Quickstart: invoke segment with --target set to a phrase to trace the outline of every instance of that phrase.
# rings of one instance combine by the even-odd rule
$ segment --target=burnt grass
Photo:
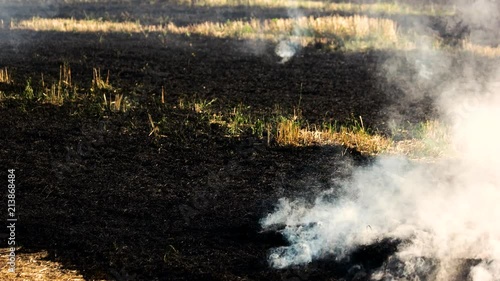
[[[304,47],[287,64],[279,64],[272,43],[230,39],[220,39],[191,35],[169,35],[163,43],[153,34],[89,34],[0,30],[0,65],[7,66],[15,81],[14,85],[0,84],[3,93],[22,92],[29,76],[36,84],[42,72],[47,77],[58,77],[60,64],[69,63],[74,81],[85,87],[90,84],[93,67],[109,72],[111,84],[133,101],[135,105],[125,113],[97,112],[78,102],[68,102],[61,106],[5,98],[0,104],[0,157],[5,179],[7,169],[16,169],[18,221],[17,239],[22,251],[48,250],[48,259],[61,262],[65,267],[78,269],[86,279],[137,280],[363,280],[396,249],[398,241],[382,241],[375,245],[367,245],[355,251],[349,261],[338,261],[329,257],[309,265],[280,270],[270,268],[266,261],[269,248],[287,244],[277,232],[261,232],[259,220],[272,211],[277,200],[283,197],[312,199],[318,192],[333,187],[332,179],[349,176],[352,167],[368,164],[372,159],[340,146],[281,147],[247,134],[228,137],[223,127],[210,125],[199,113],[175,107],[179,98],[208,100],[217,99],[213,106],[221,110],[243,104],[257,114],[262,114],[276,106],[291,110],[300,103],[304,118],[312,123],[362,116],[366,126],[389,135],[387,121],[396,116],[405,122],[418,122],[435,117],[437,108],[433,105],[433,97],[450,78],[460,75],[461,66],[467,58],[453,56],[435,81],[422,83],[415,78],[417,72],[408,55],[393,51],[335,52],[316,46]],[[155,121],[165,116],[170,125],[163,138],[150,137],[149,113]],[[399,78],[397,82],[387,77],[386,63],[393,61]],[[166,89],[166,106],[158,103],[161,87]]]

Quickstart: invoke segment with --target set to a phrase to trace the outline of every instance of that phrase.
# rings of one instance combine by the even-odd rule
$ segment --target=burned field
[[[386,262],[405,241],[398,236],[384,237],[356,246],[342,259],[331,250],[309,263],[273,268],[270,261],[270,250],[295,243],[281,233],[287,224],[281,221],[267,228],[262,228],[262,220],[277,210],[280,198],[296,199],[311,207],[321,192],[336,189],[340,181],[352,182],[353,171],[373,165],[379,153],[403,151],[396,143],[407,143],[423,134],[411,130],[444,114],[438,97],[458,81],[472,78],[481,85],[496,69],[496,51],[491,43],[485,52],[476,52],[482,42],[474,42],[474,48],[458,47],[467,24],[447,15],[405,14],[391,13],[382,16],[395,22],[401,28],[421,28],[444,45],[436,49],[351,47],[336,37],[297,43],[286,41],[285,47],[293,48],[293,54],[285,60],[277,48],[279,41],[242,36],[216,36],[179,28],[209,21],[223,24],[256,18],[263,20],[293,17],[287,7],[181,5],[161,2],[107,1],[100,3],[69,1],[36,4],[19,2],[1,3],[3,20],[0,30],[0,157],[3,169],[16,169],[17,230],[18,256],[46,251],[45,261],[58,262],[60,271],[73,270],[84,280],[370,280],[380,267],[398,267],[398,262]],[[141,29],[81,31],[50,28],[39,30],[27,24],[40,18],[82,20],[90,18],[99,22],[141,22]],[[3,280],[68,280],[65,274],[44,275],[29,263],[19,263],[15,274],[0,273]],[[314,9],[296,8],[305,16],[357,15],[352,10],[320,12]],[[177,24],[175,28],[159,31],[145,28],[148,24],[166,26],[166,22]],[[461,260],[471,266],[479,265],[482,257],[465,256]],[[317,226],[298,221],[295,226],[303,231]],[[424,261],[428,267],[439,267],[432,257]],[[462,281],[469,277],[469,271],[454,276]],[[362,11],[361,16],[376,17]],[[367,223],[365,229],[378,227]],[[6,235],[1,244],[8,246]]]

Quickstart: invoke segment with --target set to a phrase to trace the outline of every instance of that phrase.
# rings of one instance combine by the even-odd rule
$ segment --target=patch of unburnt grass
[[[166,34],[196,34],[213,37],[226,38],[262,39],[276,41],[283,36],[292,36],[294,40],[305,46],[323,38],[329,42],[333,40],[350,43],[344,45],[353,49],[360,48],[392,48],[408,45],[401,41],[403,37],[398,36],[396,23],[389,19],[373,18],[366,16],[355,15],[346,17],[340,16],[281,18],[263,20],[257,19],[228,21],[224,23],[214,22],[207,22],[183,26],[178,26],[171,22],[159,25],[144,25],[137,22],[115,22],[89,19],[81,20],[62,18],[42,18],[34,17],[28,20],[22,20],[13,24],[12,29],[24,29],[38,31],[112,33],[140,33],[146,36],[151,33]]]
[[[441,122],[434,120],[430,120],[414,124],[408,124],[405,126],[401,126],[392,133],[394,139],[398,139],[388,148],[387,152],[402,155],[406,155],[410,158],[415,159],[432,159],[441,157],[452,154],[452,149],[450,146],[450,128]]]
[[[215,110],[211,107],[216,100],[195,100],[190,102],[181,98],[178,107],[183,110],[187,110],[197,114],[200,122],[204,122],[213,128],[219,128],[226,137],[239,138],[252,137],[272,146],[296,147],[318,145],[342,145],[349,149],[355,149],[364,154],[372,155],[384,152],[392,145],[391,139],[365,128],[361,117],[357,119],[351,118],[342,122],[335,123],[311,124],[302,116],[300,108],[293,108],[290,113],[278,106],[267,114],[255,114],[250,106],[240,104],[227,110]],[[172,127],[158,126],[154,124],[169,124],[165,118],[157,122],[151,122],[151,135],[168,135]]]
[[[81,104],[77,107],[82,111],[91,112],[98,115],[116,113],[122,113],[131,108],[132,104],[125,96],[120,89],[112,86],[109,80],[109,71],[106,77],[102,77],[100,68],[93,68],[91,84],[87,87],[80,87],[73,81],[71,68],[67,62],[60,65],[58,77],[48,76],[42,73],[38,81],[34,81],[32,77],[27,77],[23,85],[17,85],[23,90],[16,90],[16,87],[12,87],[13,90],[3,92],[4,99],[12,99],[21,102],[32,102],[42,104],[51,104],[56,106],[60,106],[66,103],[70,103]],[[4,74],[5,81],[8,80],[7,75],[9,74]],[[13,82],[9,78],[9,84]]]
[[[205,143],[215,138],[235,138],[242,139],[250,137],[271,146],[293,147],[331,145],[340,145],[348,149],[354,149],[365,155],[374,155],[384,153],[392,153],[403,154],[413,158],[439,157],[445,153],[447,146],[447,129],[437,122],[429,121],[396,129],[388,135],[366,127],[361,116],[352,116],[344,120],[311,124],[302,114],[300,103],[292,109],[284,109],[278,106],[269,111],[260,111],[244,104],[233,106],[218,104],[218,99],[205,99],[186,97],[178,99],[177,102],[167,101],[164,86],[159,94],[151,104],[141,104],[137,106],[138,115],[145,113],[146,118],[140,117],[144,121],[142,130],[147,131],[148,136],[156,142],[161,142],[164,137],[177,144],[200,142]],[[49,83],[43,76],[39,83],[32,83],[31,78],[27,79],[22,92],[6,97],[13,99],[38,103],[46,103],[59,106],[69,102],[81,113],[100,116],[126,112],[132,107],[120,90],[111,84],[109,71],[104,77],[99,68],[93,68],[91,85],[87,89],[77,87],[71,75],[71,70],[68,64],[62,64],[60,69],[58,78]]]
[[[356,14],[351,16],[343,16],[335,15],[319,17],[307,16],[291,18],[258,19],[254,18],[247,20],[229,20],[225,22],[206,22],[182,26],[169,22],[158,24],[142,24],[138,21],[131,21],[117,22],[98,19],[49,18],[34,17],[26,20],[14,21],[11,25],[11,29],[42,31],[101,33],[133,33],[142,34],[146,37],[153,33],[158,35],[160,42],[164,45],[169,34],[182,34],[187,35],[196,34],[210,37],[266,40],[275,43],[284,38],[303,46],[314,44],[321,42],[325,49],[355,51],[370,49],[390,49],[407,50],[419,48],[426,41],[425,48],[446,49],[450,47],[442,37],[422,34],[414,30],[399,30],[397,23],[390,19]],[[463,51],[484,56],[500,56],[500,47],[484,46],[473,44],[466,37],[453,46],[453,51]],[[360,6],[359,10],[370,9]]]

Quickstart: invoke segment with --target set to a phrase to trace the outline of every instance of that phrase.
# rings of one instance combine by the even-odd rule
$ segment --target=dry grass
[[[334,36],[343,40],[363,40],[373,42],[372,46],[381,45],[392,45],[398,42],[397,26],[395,22],[389,19],[373,18],[358,15],[346,17],[339,16],[319,17],[302,17],[289,19],[276,19],[264,20],[252,19],[248,21],[229,21],[225,23],[208,22],[186,26],[177,26],[172,23],[161,25],[142,25],[137,22],[117,22],[94,20],[59,19],[33,18],[29,20],[23,20],[13,24],[13,29],[25,29],[39,31],[82,32],[106,32],[139,33],[148,34],[152,32],[180,34],[197,34],[215,37],[257,38],[275,40],[284,35],[297,37],[302,44],[308,44],[315,38]]]
[[[209,110],[210,107],[217,99],[208,100],[204,99],[199,99],[192,101],[187,100],[181,97],[178,101],[178,108],[182,110],[191,110],[199,114],[208,114],[212,111]]]
[[[303,46],[307,45],[313,42],[326,42],[336,46],[341,46],[348,50],[357,50],[369,48],[382,49],[392,48],[403,49],[413,49],[418,46],[419,36],[412,36],[408,34],[399,34],[396,22],[389,19],[378,18],[357,15],[348,17],[338,16],[314,17],[285,18],[261,20],[257,19],[228,21],[224,23],[214,22],[207,22],[185,26],[178,26],[172,23],[160,25],[143,25],[138,22],[115,22],[98,20],[50,19],[34,17],[28,20],[22,20],[12,25],[11,29],[25,29],[39,31],[77,32],[88,32],[109,33],[113,32],[128,33],[139,33],[147,35],[154,32],[165,35],[172,34],[198,34],[203,36],[269,40],[275,42],[284,37]],[[500,48],[474,44],[464,39],[461,49],[478,55],[492,57],[500,56]],[[6,68],[0,71],[0,82],[8,80],[8,73]],[[442,48],[438,38],[428,38],[435,43],[429,44],[437,48]]]
[[[162,86],[161,93],[161,104],[165,104],[165,90],[164,86]]]
[[[438,121],[427,121],[419,124],[410,130],[411,132],[406,131],[405,134],[410,136],[406,139],[395,142],[388,148],[387,153],[405,155],[413,159],[429,159],[442,157],[451,153],[450,146],[450,136],[449,127]]]
[[[49,88],[45,88],[43,94],[45,103],[46,102],[55,105],[61,105],[64,103],[65,97],[64,90],[56,84],[52,84]]]
[[[39,102],[57,105],[62,105],[65,101],[76,97],[77,87],[72,83],[71,70],[68,64],[62,64],[60,68],[59,78],[50,83],[46,83],[42,72],[40,84],[36,83],[35,88],[32,84],[31,78],[27,78],[24,90],[22,93],[17,93],[18,97],[27,100],[34,100]],[[2,78],[4,83],[12,83],[6,68],[4,70],[0,70],[0,78]]]
[[[312,143],[303,132],[300,125],[297,121],[290,119],[283,119],[276,124],[276,141],[279,145],[288,146],[298,146],[309,143]]]
[[[71,87],[73,86],[72,81],[71,69],[69,65],[69,64],[66,63],[62,65],[61,64],[60,69],[59,82],[61,85],[62,86]]]
[[[386,151],[394,144],[390,139],[379,134],[373,133],[369,133],[364,127],[361,117],[359,121],[355,120],[352,125],[334,126],[329,125],[320,127],[315,125],[311,126],[302,126],[295,115],[293,119],[283,119],[276,124],[276,141],[278,145],[291,146],[326,145],[340,145],[351,149],[355,149],[365,155],[375,155]]]
[[[348,127],[344,127],[338,132],[331,133],[332,141],[337,144],[353,149],[355,149],[363,154],[370,155],[374,155],[378,154],[383,153],[393,144],[392,140],[379,134],[374,133],[370,133],[365,130],[349,129]]]
[[[29,20],[23,20],[17,23],[13,23],[11,29],[27,29],[37,31],[48,31],[71,32],[101,32],[134,33],[141,32],[142,27],[139,23],[129,22],[118,22],[95,20],[80,20],[60,18],[51,19],[45,18],[34,17]]]
[[[109,81],[110,73],[108,69],[107,75],[105,79],[104,78],[101,74],[101,72],[100,68],[93,68],[93,76],[92,80],[91,89],[92,92],[96,92],[100,90],[112,90],[113,88],[110,83]]]
[[[8,84],[12,83],[12,81],[8,71],[8,69],[9,68],[5,67],[1,69],[0,70],[0,83],[4,83]]]
[[[22,20],[13,25],[12,29],[26,29],[38,31],[83,32],[118,32],[131,33],[154,32],[163,32],[179,34],[192,33],[217,37],[239,36],[265,34],[287,34],[301,36],[320,34],[335,34],[341,37],[363,37],[379,35],[390,40],[396,40],[396,23],[390,19],[373,18],[357,15],[346,17],[339,16],[319,17],[305,17],[263,20],[253,19],[249,21],[229,21],[225,23],[213,22],[207,22],[185,26],[177,26],[172,23],[161,25],[142,25],[137,22],[118,22],[94,20],[82,20],[58,18],[54,19],[41,18],[35,17],[29,20]]]
[[[100,68],[93,68],[93,73],[90,91],[95,97],[102,96],[102,103],[103,109],[112,112],[125,112],[129,109],[130,105],[128,100],[123,94],[118,92],[110,83],[110,74],[109,69],[105,78],[101,74]]]
[[[127,101],[123,94],[115,93],[110,93],[108,94],[104,93],[103,96],[103,100],[104,108],[109,111],[114,112],[125,112],[127,111],[129,107],[127,103]]]
[[[275,139],[277,144],[283,146],[337,145],[356,150],[366,155],[390,154],[403,155],[416,160],[427,159],[435,159],[447,155],[451,155],[450,144],[449,128],[438,121],[427,121],[415,125],[409,130],[403,130],[406,136],[403,140],[395,141],[390,137],[371,132],[365,128],[361,117],[357,120],[351,120],[352,125],[330,126],[332,125],[316,126],[302,125],[296,115],[292,118],[282,118],[278,123],[274,125],[276,129]]]
[[[323,42],[327,46],[353,51],[368,49],[395,49],[406,50],[418,48],[422,42],[430,42],[425,46],[439,49],[444,47],[438,38],[414,34],[399,32],[396,22],[389,19],[377,18],[355,15],[346,17],[340,16],[285,18],[261,20],[257,19],[228,21],[224,23],[214,22],[207,22],[185,26],[178,26],[172,23],[157,25],[143,25],[138,22],[115,22],[98,20],[54,19],[48,19],[35,17],[28,20],[23,20],[12,24],[11,29],[25,29],[38,31],[87,32],[108,33],[112,32],[129,33],[138,33],[148,37],[150,33],[159,33],[159,41],[164,40],[170,34],[197,34],[205,36],[268,40],[275,43],[284,38],[303,46],[316,42]],[[500,56],[500,48],[477,45],[465,40],[455,49],[470,52],[476,55],[492,57]],[[364,9],[362,5],[356,8]],[[341,5],[355,5],[345,3]]]
[[[355,149],[366,155],[375,155],[387,151],[393,144],[391,139],[376,133],[372,133],[365,128],[361,117],[351,120],[344,125],[326,124],[320,126],[316,125],[309,125],[307,121],[302,117],[300,109],[295,108],[292,115],[285,114],[281,108],[277,107],[272,114],[274,116],[263,116],[257,119],[252,113],[249,107],[239,105],[230,112],[222,113],[221,112],[215,113],[209,109],[202,111],[194,111],[207,115],[210,123],[215,123],[227,128],[229,137],[239,137],[243,134],[250,134],[256,137],[263,139],[267,138],[267,144],[274,143],[279,146],[288,146],[295,147],[317,145],[340,145],[348,148]]]
[[[284,8],[291,7],[311,9],[321,9],[325,8],[326,4],[320,1],[296,0],[177,0],[176,3],[182,5],[190,5],[206,7],[233,7],[240,6],[255,7],[278,8]]]
[[[63,268],[62,265],[56,262],[49,261],[44,259],[47,255],[47,252],[29,253],[16,253],[16,273],[9,273],[7,269],[8,249],[4,248],[0,250],[0,262],[2,265],[2,270],[0,270],[0,280],[7,281],[43,281],[47,280],[60,281],[81,281],[85,280],[82,275],[75,270],[71,270]]]
[[[276,141],[278,145],[289,146],[331,145],[340,145],[350,149],[354,149],[365,155],[376,155],[387,151],[394,144],[389,138],[376,134],[372,134],[362,131],[353,130],[343,126],[339,131],[332,131],[325,129],[320,129],[316,127],[300,128],[297,124],[289,120],[279,123],[278,124]]]
[[[138,33],[147,36],[151,33],[160,33],[159,38],[163,38],[169,34],[196,34],[213,37],[224,37],[250,39],[262,39],[276,42],[284,38],[303,46],[316,42],[324,42],[328,46],[336,48],[341,47],[347,50],[355,51],[369,48],[378,49],[388,49],[392,48],[405,50],[418,48],[422,39],[422,35],[412,34],[401,34],[395,21],[388,19],[356,15],[347,17],[339,16],[285,18],[261,20],[257,19],[228,21],[224,23],[214,22],[207,22],[185,26],[178,26],[172,23],[157,25],[143,25],[138,22],[115,22],[99,20],[82,20],[58,18],[50,19],[34,17],[28,20],[22,20],[16,23],[12,23],[11,29],[25,29],[39,31],[77,32],[86,32],[109,33],[113,32],[128,33]],[[461,47],[456,49],[466,51],[480,56],[495,57],[500,56],[500,48],[474,44],[467,40],[463,40]],[[443,47],[439,39],[426,36],[428,42],[427,47],[439,48]],[[356,9],[364,9],[362,4]],[[355,5],[345,3],[341,5]]]
[[[464,50],[472,53],[478,55],[486,57],[496,57],[500,56],[500,47],[496,47],[486,46],[474,44],[472,42],[465,40],[462,44]]]
[[[42,103],[47,103],[59,106],[67,102],[84,102],[89,109],[96,110],[95,113],[100,112],[114,113],[121,112],[125,112],[133,106],[133,102],[126,97],[118,88],[113,87],[110,83],[110,75],[109,70],[104,78],[99,68],[94,68],[92,72],[92,81],[89,88],[78,88],[72,79],[71,68],[67,63],[61,65],[58,79],[53,79],[49,78],[47,83],[42,72],[40,83],[32,84],[32,79],[28,77],[23,93],[9,93],[9,95],[2,93],[2,99],[8,98],[26,100],[31,100]],[[8,75],[4,73],[4,78]]]
[[[73,85],[72,80],[71,70],[69,64],[62,64],[60,68],[59,78],[57,82],[53,83],[50,86],[46,85],[42,74],[42,81],[41,81],[43,101],[51,104],[58,105],[63,105],[64,101],[70,98],[75,96],[77,88]]]
[[[233,21],[225,23],[218,23],[206,22],[202,24],[189,26],[187,31],[180,28],[179,33],[188,32],[217,37],[246,37],[250,38],[259,37],[267,39],[271,39],[277,35],[284,35],[300,37],[311,40],[317,37],[329,37],[333,35],[344,40],[361,39],[370,39],[394,42],[398,41],[396,22],[386,19],[376,19],[363,16],[351,16],[347,17],[337,16],[330,16],[328,17],[303,17],[288,19],[274,19],[261,21],[254,19],[247,21]]]
[[[191,102],[180,98],[178,106],[181,109],[193,111],[203,116],[209,123],[218,125],[227,129],[227,137],[240,137],[247,134],[252,135],[263,140],[267,139],[268,144],[274,143],[279,146],[286,146],[295,147],[317,145],[341,145],[347,148],[355,149],[366,155],[375,155],[387,151],[393,144],[391,139],[376,133],[372,133],[365,128],[361,117],[352,120],[344,125],[336,126],[338,125],[325,124],[321,126],[311,125],[302,117],[300,109],[295,108],[292,115],[286,114],[280,107],[276,107],[269,115],[256,117],[249,107],[241,105],[234,107],[230,112],[214,112],[211,107],[215,100],[196,100]],[[151,122],[152,133],[159,134],[157,127]]]
[[[350,149],[354,149],[365,155],[391,154],[404,155],[412,159],[432,159],[446,155],[449,151],[449,132],[446,126],[437,121],[428,121],[412,125],[408,128],[395,129],[391,137],[372,130],[365,128],[362,117],[352,118],[339,125],[326,123],[321,125],[310,124],[302,117],[300,109],[295,108],[292,115],[287,115],[279,106],[268,116],[255,117],[250,108],[240,105],[234,108],[229,112],[213,112],[211,105],[217,100],[198,100],[191,102],[181,99],[178,105],[179,109],[191,110],[203,116],[209,123],[216,124],[226,128],[228,137],[239,137],[246,134],[250,134],[261,139],[267,139],[268,144],[274,143],[279,146],[287,146],[296,147],[318,145],[339,145]],[[158,127],[151,123],[154,134],[159,134]]]
[[[148,117],[149,123],[151,127],[151,130],[148,136],[152,136],[156,139],[159,139],[166,136],[161,134],[160,133],[160,128],[157,123],[155,123],[151,115],[148,112]]]
[[[445,126],[435,121],[430,121],[416,125],[411,128],[401,129],[392,134],[400,141],[395,141],[390,137],[384,136],[365,128],[361,117],[352,120],[339,126],[335,124],[310,125],[302,116],[300,109],[295,109],[291,116],[278,107],[271,112],[257,118],[250,107],[241,105],[235,107],[230,111],[214,112],[212,106],[216,99],[208,100],[201,99],[190,101],[181,98],[175,107],[184,110],[190,110],[200,115],[203,122],[215,123],[226,128],[228,137],[238,137],[250,134],[261,139],[267,138],[268,143],[273,142],[281,146],[339,145],[359,151],[364,154],[373,155],[382,153],[401,154],[414,158],[422,158],[439,157],[447,153],[448,139],[448,132]],[[59,80],[47,87],[42,77],[42,91],[36,90],[31,86],[31,80],[27,81],[22,97],[29,100],[36,99],[40,101],[59,105],[68,100],[77,101],[76,94],[77,89],[73,82],[69,65],[65,64],[60,67]],[[102,77],[100,69],[93,69],[93,77],[90,89],[91,98],[99,107],[99,111],[105,110],[109,112],[126,112],[130,104],[120,92],[109,84],[109,71],[106,77]],[[149,122],[151,127],[150,134],[158,138],[163,137],[160,124],[170,121],[162,119],[158,122],[154,122],[150,116]],[[165,100],[165,89],[162,87],[160,102],[163,108],[168,107]],[[39,97],[41,91],[44,98]]]

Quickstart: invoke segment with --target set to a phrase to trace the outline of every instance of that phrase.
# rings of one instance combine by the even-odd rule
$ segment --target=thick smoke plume
[[[351,253],[363,246],[390,240],[400,241],[396,252],[389,257],[382,266],[369,272],[371,280],[470,280],[479,281],[500,280],[500,130],[500,73],[485,81],[479,82],[472,76],[464,81],[450,82],[451,86],[434,99],[443,121],[449,129],[450,143],[444,157],[430,161],[411,161],[402,156],[379,156],[371,166],[354,168],[351,178],[340,183],[336,182],[333,188],[322,193],[313,201],[280,199],[275,211],[261,221],[264,228],[285,225],[282,233],[290,245],[270,250],[269,262],[272,267],[279,268],[309,263],[313,260],[332,257],[340,261],[348,260]],[[465,20],[476,23],[477,18],[467,13]],[[490,5],[489,1],[477,1],[482,5]]]
[[[500,133],[497,128],[500,123],[500,98],[494,94],[500,89],[493,88],[491,92],[462,99],[455,107],[450,105],[449,118],[457,121],[451,127],[452,142],[450,156],[432,163],[420,162],[415,163],[401,157],[385,156],[378,159],[373,166],[358,168],[353,172],[352,179],[343,183],[338,187],[323,193],[311,204],[283,199],[279,203],[277,210],[262,221],[263,226],[286,225],[283,234],[292,245],[274,249],[269,257],[270,264],[278,269],[292,265],[309,263],[314,259],[331,256],[340,260],[346,258],[354,250],[363,245],[369,245],[385,239],[398,239],[402,241],[396,254],[388,260],[385,267],[371,276],[375,281],[391,276],[395,279],[440,280],[452,280],[462,273],[461,267],[469,266],[471,280],[500,280],[500,214],[498,204],[500,200]]]

